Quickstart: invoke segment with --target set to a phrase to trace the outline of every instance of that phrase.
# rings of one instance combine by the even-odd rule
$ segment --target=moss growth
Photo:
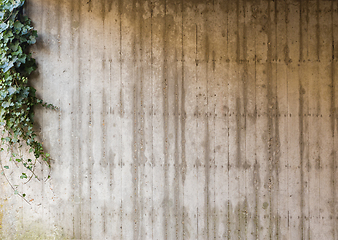
[[[0,228],[0,239],[5,240],[13,240],[11,239],[20,240],[61,240],[72,239],[72,238],[65,236],[65,234],[59,229],[55,227],[54,229],[47,229],[43,224],[41,221],[37,221],[30,224],[26,223],[24,228],[22,225],[18,226],[15,232],[5,231],[5,228],[2,232]]]

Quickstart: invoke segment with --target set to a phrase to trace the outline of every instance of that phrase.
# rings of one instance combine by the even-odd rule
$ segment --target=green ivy
[[[3,128],[3,137],[1,139],[1,145],[6,146],[11,155],[10,159],[21,164],[32,173],[34,174],[34,167],[38,159],[42,159],[50,168],[50,155],[44,151],[42,144],[37,140],[37,136],[33,129],[34,119],[34,107],[40,105],[44,107],[55,109],[53,105],[45,103],[35,95],[36,91],[33,87],[28,84],[28,76],[37,68],[35,60],[27,50],[28,47],[36,42],[37,32],[33,29],[31,21],[28,17],[23,15],[23,6],[26,0],[0,0],[0,124]],[[27,146],[34,157],[33,159],[26,159],[12,150],[22,148],[23,144]],[[28,177],[24,172],[19,178],[24,179]],[[5,170],[10,167],[4,166]],[[1,151],[5,150],[1,147]]]

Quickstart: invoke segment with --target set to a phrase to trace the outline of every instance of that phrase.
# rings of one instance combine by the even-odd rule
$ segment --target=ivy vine
[[[45,163],[50,169],[50,154],[46,153],[33,128],[34,122],[34,108],[39,105],[47,108],[56,109],[53,105],[45,103],[36,96],[36,89],[29,85],[28,78],[33,71],[37,68],[35,60],[28,51],[28,47],[36,42],[37,32],[33,27],[30,19],[23,14],[23,6],[26,0],[0,0],[0,126],[3,128],[1,142],[1,153],[7,149],[8,160],[16,162],[17,167],[20,163],[26,169],[26,173],[22,173],[20,178],[30,180],[33,176],[37,177],[34,172],[35,167],[38,162]],[[25,158],[21,152],[23,146],[28,147],[31,158]],[[10,167],[4,164],[0,161],[3,175],[7,178],[6,173]],[[19,194],[16,187],[11,184],[16,193]],[[20,195],[25,198],[25,193]]]

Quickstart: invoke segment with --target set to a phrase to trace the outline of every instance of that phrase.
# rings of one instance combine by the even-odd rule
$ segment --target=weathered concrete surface
[[[61,107],[59,113],[40,109],[37,119],[44,144],[54,159],[50,181],[34,181],[22,186],[31,205],[14,196],[5,180],[1,178],[0,227],[4,239],[183,239],[338,239],[337,166],[338,132],[337,115],[338,97],[338,22],[337,1],[304,0],[296,1],[203,1],[69,0],[28,0],[27,11],[40,35],[38,44],[32,49],[39,65],[34,85],[43,99]]]

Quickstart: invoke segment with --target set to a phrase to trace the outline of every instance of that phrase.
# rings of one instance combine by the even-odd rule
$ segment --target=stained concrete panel
[[[19,184],[19,190],[26,192],[28,204],[14,194],[5,179],[1,177],[0,231],[2,239],[337,239],[337,168],[337,59],[338,17],[336,1],[198,1],[74,0],[29,0],[25,9],[39,33],[38,43],[31,48],[39,67],[31,81],[41,98],[60,107],[58,111],[37,109],[36,130],[44,145],[53,158],[49,181],[32,179],[28,184]],[[14,172],[8,172],[9,179],[17,184],[20,171],[13,166]],[[38,167],[38,177],[46,177],[50,171],[45,167]],[[8,160],[3,154],[2,163]]]

